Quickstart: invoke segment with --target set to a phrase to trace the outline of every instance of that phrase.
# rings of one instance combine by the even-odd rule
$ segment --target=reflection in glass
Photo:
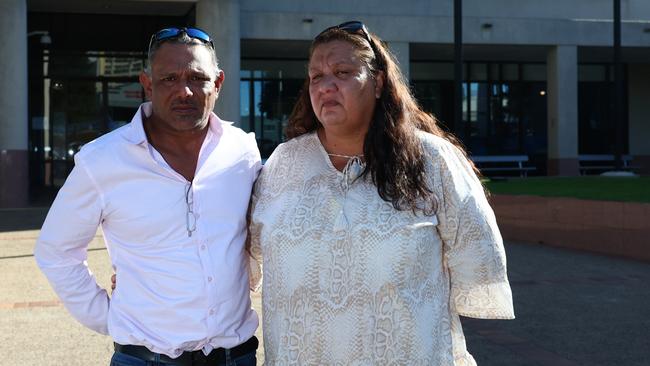
[[[240,124],[241,128],[245,131],[251,131],[250,114],[250,107],[251,101],[250,94],[251,90],[249,81],[241,80],[240,83]]]
[[[467,82],[463,83],[463,122],[466,127],[466,132],[462,142],[474,155],[499,155],[528,154],[532,162],[539,161],[541,165],[545,161],[546,147],[546,83],[542,82]],[[445,81],[436,82],[424,81],[415,81],[413,87],[416,97],[425,110],[432,113],[443,120],[453,118],[453,84]]]
[[[255,78],[241,78],[240,87],[241,102],[240,106],[241,126],[245,130],[254,132],[263,159],[268,158],[277,145],[284,141],[284,131],[289,116],[292,110],[298,94],[303,82],[303,78],[297,79],[282,78],[283,72],[276,73],[280,78],[273,79]],[[263,75],[262,72],[252,71],[253,76]]]
[[[74,164],[74,156],[83,145],[96,138],[129,122],[143,99],[143,93],[137,77],[143,68],[145,56],[141,53],[132,53],[80,52],[57,50],[44,50],[41,59],[42,63],[36,67],[37,63],[30,64],[30,143],[32,147],[30,174],[33,178],[32,182],[36,187],[61,186]]]

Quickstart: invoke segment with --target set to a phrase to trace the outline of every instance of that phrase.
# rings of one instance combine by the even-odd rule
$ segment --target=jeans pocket
[[[241,356],[232,360],[232,365],[235,366],[256,366],[257,361],[256,358],[256,351],[254,351],[247,354]]]
[[[147,366],[148,362],[135,357],[119,352],[115,352],[111,359],[110,366]]]

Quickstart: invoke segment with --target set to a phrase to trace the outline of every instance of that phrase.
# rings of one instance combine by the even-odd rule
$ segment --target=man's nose
[[[189,81],[183,80],[179,83],[177,92],[180,96],[185,97],[191,97],[193,94],[193,92]]]

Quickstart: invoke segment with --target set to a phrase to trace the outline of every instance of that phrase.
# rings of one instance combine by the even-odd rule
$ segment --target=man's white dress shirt
[[[143,345],[155,352],[177,357],[184,351],[203,350],[206,354],[216,347],[233,348],[253,336],[259,320],[250,303],[247,255],[244,246],[246,235],[246,216],[251,190],[260,168],[260,156],[254,137],[211,114],[208,132],[201,148],[194,180],[190,183],[166,163],[160,154],[148,143],[143,126],[142,115],[151,115],[151,103],[144,103],[130,123],[87,144],[75,157],[75,167],[58,194],[47,216],[34,252],[38,264],[71,314],[84,325],[98,332],[109,335],[119,344]],[[117,278],[117,287],[110,299],[106,291],[99,286],[87,267],[87,247],[100,224]]]

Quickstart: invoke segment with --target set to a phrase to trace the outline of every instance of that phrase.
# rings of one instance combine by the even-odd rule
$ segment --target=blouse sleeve
[[[449,272],[451,285],[450,304],[459,315],[476,318],[495,319],[514,319],[514,314],[511,289],[507,277],[505,252],[501,235],[497,225],[495,216],[486,198],[483,187],[466,158],[457,147],[445,141],[438,149],[437,156],[434,154],[435,178],[439,180],[436,195],[438,199],[438,230],[443,242],[444,259]]]
[[[252,218],[252,215],[259,199],[260,193],[262,174],[260,174],[252,192],[248,215],[248,238],[247,236],[249,252],[249,273],[250,289],[255,292],[259,291],[261,287],[263,277],[262,264],[262,253],[260,243],[260,229],[259,224],[256,224]],[[264,167],[262,167],[262,172],[263,174]]]
[[[247,246],[249,249],[249,273],[250,289],[255,292],[259,291],[261,287],[263,278],[263,263],[262,250],[260,242],[260,237],[263,224],[255,220],[255,211],[258,206],[262,204],[261,199],[264,195],[274,170],[277,160],[282,160],[278,158],[279,151],[283,150],[283,144],[279,144],[263,166],[257,179],[253,187],[248,215],[248,229]]]

